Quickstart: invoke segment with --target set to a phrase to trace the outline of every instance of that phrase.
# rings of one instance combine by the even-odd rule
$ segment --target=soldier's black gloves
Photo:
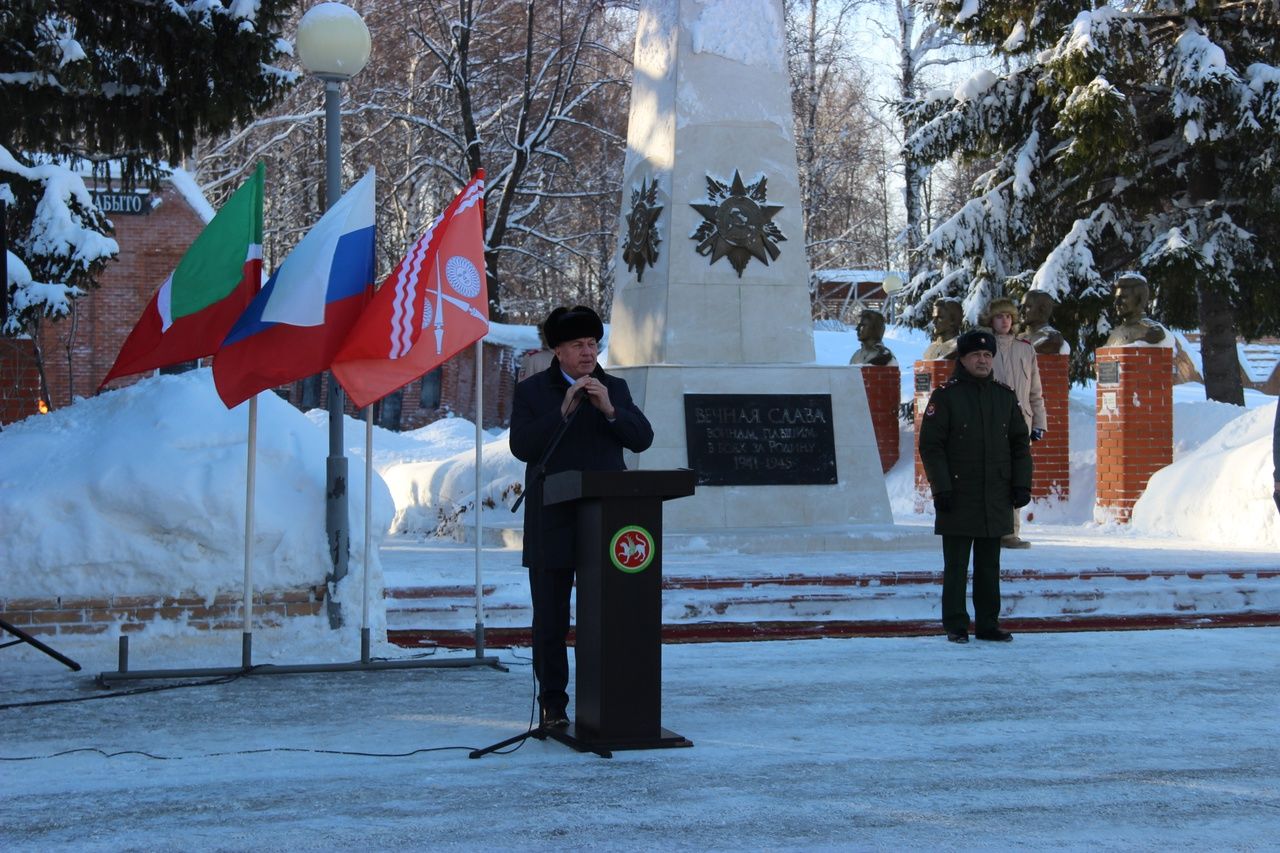
[[[941,513],[948,513],[952,511],[954,507],[953,502],[953,494],[949,491],[933,494],[933,504],[936,512]]]
[[[1011,488],[1011,501],[1014,508],[1020,508],[1026,506],[1031,501],[1031,491],[1028,487],[1015,486]]]
[[[1044,429],[1033,428],[1030,433],[1030,439],[1032,442],[1036,442],[1040,440],[1044,437],[1045,433]]]

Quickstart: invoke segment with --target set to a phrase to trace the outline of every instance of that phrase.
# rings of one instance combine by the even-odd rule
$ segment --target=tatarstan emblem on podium
[[[636,525],[629,525],[621,528],[613,536],[610,542],[610,559],[616,568],[627,573],[638,573],[644,571],[652,562],[656,550],[653,536],[643,527]]]
[[[699,242],[695,250],[702,256],[710,255],[712,265],[722,257],[727,257],[740,278],[752,256],[766,265],[780,256],[781,251],[776,244],[787,239],[771,219],[784,208],[779,205],[767,205],[767,178],[763,175],[749,185],[745,185],[736,169],[729,185],[707,175],[708,203],[690,203],[704,218],[690,238]]]

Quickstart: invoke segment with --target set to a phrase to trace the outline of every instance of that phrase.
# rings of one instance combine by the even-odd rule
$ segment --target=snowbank
[[[244,524],[248,405],[228,411],[215,393],[209,369],[179,375],[155,377],[6,427],[0,436],[0,589],[10,598],[116,594],[193,593],[210,600],[217,594],[243,590]],[[260,397],[253,571],[255,589],[288,589],[323,583],[329,568],[324,506],[327,433],[273,393]],[[361,596],[364,504],[362,462],[351,461],[351,574],[338,591],[338,600],[358,606]],[[375,549],[389,525],[394,509],[385,485],[375,477],[373,516],[374,547],[370,580],[379,601],[383,577]]]
[[[391,529],[392,534],[449,535],[458,525],[469,526],[475,523],[468,515],[474,505],[475,475],[474,426],[465,420],[453,419],[445,423],[458,423],[471,427],[470,439],[465,449],[445,458],[392,464],[381,469],[396,505],[396,512]],[[511,454],[508,442],[509,431],[503,431],[499,437],[482,446],[482,505],[485,509],[483,521],[486,526],[521,527],[522,513],[511,514],[510,507],[521,492],[525,464]]]
[[[1153,476],[1145,492],[1134,507],[1131,525],[1134,532],[1192,538],[1210,542],[1280,548],[1280,521],[1272,497],[1272,430],[1277,411],[1275,402],[1236,416],[1207,440]]]

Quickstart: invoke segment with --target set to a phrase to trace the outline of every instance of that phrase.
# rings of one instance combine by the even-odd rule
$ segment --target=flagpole
[[[248,419],[244,557],[242,653],[242,667],[249,669],[252,665],[252,593],[253,589],[252,556],[254,533],[256,467],[257,394],[249,399]]]
[[[371,521],[373,450],[373,406],[368,404],[365,408],[366,438],[365,445],[364,535],[363,554],[363,591],[361,641],[361,662],[366,664],[370,662],[370,630],[369,626],[370,604],[370,587]]]
[[[476,614],[475,637],[475,653],[478,658],[484,656],[484,629],[481,554],[483,533],[482,466],[483,428],[483,336],[474,343],[475,361],[476,454],[475,459],[475,605]]]

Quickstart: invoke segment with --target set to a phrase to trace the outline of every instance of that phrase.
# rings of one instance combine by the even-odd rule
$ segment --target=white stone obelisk
[[[653,448],[628,460],[628,467],[646,469],[694,467],[686,438],[753,439],[756,451],[776,437],[791,438],[804,413],[783,404],[775,413],[767,401],[829,395],[832,423],[814,426],[834,430],[835,483],[699,485],[695,496],[666,505],[666,527],[672,531],[774,530],[893,523],[859,367],[818,366],[815,353],[781,0],[644,0],[639,10],[632,95],[608,355],[608,369],[625,378],[656,430]],[[764,401],[760,410],[729,409],[714,413],[725,429],[695,432],[688,395],[732,395]],[[743,464],[786,464],[788,460],[762,457],[751,463],[753,443],[741,443]],[[720,455],[718,465],[732,466],[735,457]],[[652,225],[648,241],[639,232]]]

